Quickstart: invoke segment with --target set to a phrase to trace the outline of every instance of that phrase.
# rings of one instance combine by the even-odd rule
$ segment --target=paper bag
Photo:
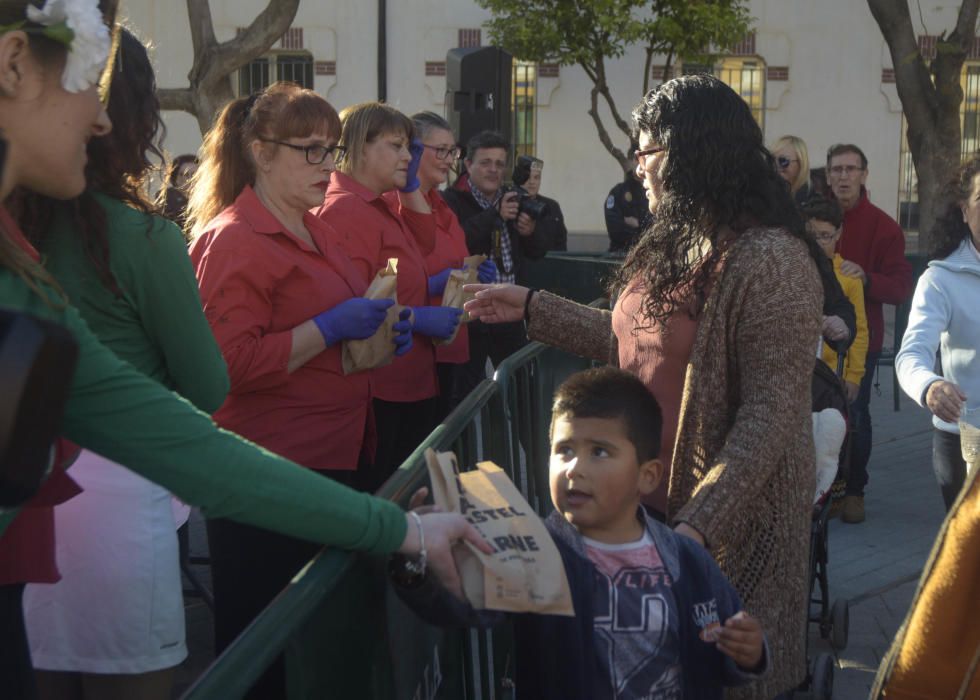
[[[477,267],[487,260],[487,255],[475,255],[464,258],[463,263],[465,270],[453,270],[448,277],[442,300],[442,306],[462,309],[465,302],[474,299],[474,294],[463,292],[463,285],[479,283]],[[434,344],[443,345],[452,343],[455,339],[459,329],[458,324],[452,335],[444,339],[433,339]],[[460,318],[460,324],[468,322],[472,320],[468,313],[464,310]]]
[[[494,548],[494,554],[486,555],[467,542],[454,551],[466,598],[474,608],[514,612],[527,612],[572,616],[574,612],[568,581],[560,554],[545,526],[503,470],[491,462],[480,462],[475,471],[459,473],[455,454],[437,453],[429,449],[426,456],[435,503],[444,510],[459,512],[475,527]]]
[[[372,299],[391,299],[396,302],[387,310],[385,319],[374,334],[368,338],[359,340],[344,340],[342,346],[342,367],[345,375],[360,371],[384,366],[390,364],[394,357],[395,346],[393,340],[396,335],[392,327],[397,321],[402,308],[397,302],[397,258],[389,258],[385,269],[379,271],[365,293],[363,298]]]

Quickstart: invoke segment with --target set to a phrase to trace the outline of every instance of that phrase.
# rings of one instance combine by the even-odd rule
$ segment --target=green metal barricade
[[[506,626],[488,630],[443,630],[426,625],[401,603],[387,584],[384,558],[326,549],[313,559],[183,696],[187,700],[241,698],[277,655],[285,652],[289,698],[419,699],[440,698],[483,700],[512,698],[512,637]],[[461,465],[471,467],[478,461],[490,459],[506,470],[538,512],[545,514],[550,508],[547,474],[550,401],[555,387],[570,373],[588,366],[588,361],[533,342],[500,365],[494,379],[482,382],[413,453],[377,494],[405,506],[416,489],[428,483],[424,449],[455,450]]]

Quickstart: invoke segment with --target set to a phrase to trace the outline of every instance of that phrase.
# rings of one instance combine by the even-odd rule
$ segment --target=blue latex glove
[[[458,326],[462,310],[454,307],[446,307],[425,306],[413,308],[414,316],[414,330],[419,334],[441,339],[450,337]]]
[[[480,283],[492,283],[497,281],[497,276],[498,272],[496,264],[493,260],[488,259],[478,266],[478,279]]]
[[[333,345],[343,339],[364,339],[373,335],[386,317],[386,310],[395,303],[390,299],[372,300],[358,297],[347,300],[316,316],[312,319],[318,328],[328,346]]]
[[[429,296],[441,296],[444,292],[448,279],[454,268],[447,268],[442,271],[428,278],[428,292]]]
[[[411,157],[407,170],[407,176],[406,185],[399,190],[407,194],[415,191],[420,187],[420,182],[418,178],[418,172],[421,160],[424,150],[422,143],[419,139],[413,139],[409,146]]]
[[[411,309],[405,307],[399,314],[399,319],[392,327],[396,334],[393,340],[396,347],[394,354],[397,356],[401,356],[407,353],[412,347],[412,332]]]

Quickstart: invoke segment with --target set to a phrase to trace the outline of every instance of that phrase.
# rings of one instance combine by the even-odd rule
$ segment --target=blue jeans
[[[867,466],[870,458],[872,445],[872,429],[870,411],[871,388],[881,351],[867,353],[865,373],[860,384],[858,396],[848,409],[852,428],[850,454],[849,470],[845,494],[862,496],[868,480]]]

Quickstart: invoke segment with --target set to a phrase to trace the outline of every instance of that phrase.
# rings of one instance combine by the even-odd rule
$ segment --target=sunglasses
[[[785,170],[790,167],[790,164],[794,162],[799,162],[799,159],[792,159],[784,156],[780,156],[776,158],[776,162],[780,170]]]

